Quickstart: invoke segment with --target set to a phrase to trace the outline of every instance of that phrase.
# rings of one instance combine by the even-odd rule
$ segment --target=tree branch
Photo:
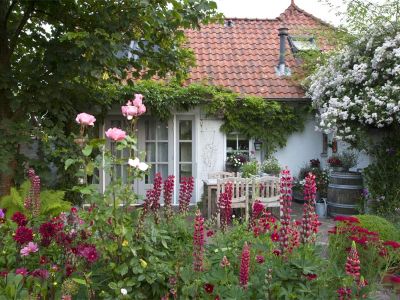
[[[5,14],[5,18],[4,21],[6,25],[7,23],[7,21],[13,9],[17,2],[17,0],[13,0],[7,11],[6,16]]]
[[[23,28],[26,24],[30,16],[34,9],[35,1],[36,0],[31,0],[31,2],[29,2],[29,5],[24,13],[23,17],[21,19],[17,28],[12,37],[10,41],[10,53],[12,53],[16,45],[17,40]]]

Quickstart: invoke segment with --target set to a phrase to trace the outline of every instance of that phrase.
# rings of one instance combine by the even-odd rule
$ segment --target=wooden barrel
[[[332,172],[330,178],[330,182],[328,186],[328,192],[327,196],[328,210],[329,215],[333,216],[340,215],[351,215],[358,214],[357,203],[361,195],[363,188],[363,182],[361,174],[356,172]]]

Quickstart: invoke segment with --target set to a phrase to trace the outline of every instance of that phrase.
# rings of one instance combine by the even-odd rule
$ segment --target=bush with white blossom
[[[338,139],[355,142],[363,128],[382,128],[400,122],[400,31],[392,26],[375,28],[359,37],[350,45],[346,47],[340,52],[329,59],[328,63],[318,68],[316,72],[309,77],[310,83],[308,94],[311,98],[313,105],[317,110],[318,128],[325,133],[334,133]]]

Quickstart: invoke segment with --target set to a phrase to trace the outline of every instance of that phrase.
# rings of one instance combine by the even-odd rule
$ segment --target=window
[[[327,155],[328,151],[328,135],[323,133],[322,136],[322,152],[321,154],[323,155]]]
[[[151,167],[149,174],[145,178],[145,183],[149,184],[153,183],[154,177],[157,172],[160,172],[163,178],[167,178],[168,174],[168,128],[167,124],[157,121],[149,119],[145,121],[145,141],[146,161]]]
[[[192,163],[193,165],[192,158],[192,151],[193,137],[192,120],[179,120],[178,137],[178,144],[179,150],[178,148],[179,155],[178,159],[179,169],[179,181],[183,177],[188,177],[192,176]]]
[[[248,158],[249,156],[249,147],[250,143],[248,139],[244,136],[237,133],[230,133],[228,134],[227,135],[227,147],[226,145],[227,152],[227,156],[228,156],[233,153],[239,152],[245,154]]]
[[[289,36],[288,39],[291,48],[293,53],[296,53],[302,51],[314,51],[319,50],[318,46],[316,44],[314,37],[310,36]]]

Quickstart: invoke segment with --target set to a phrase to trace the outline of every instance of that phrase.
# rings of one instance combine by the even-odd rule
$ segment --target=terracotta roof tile
[[[211,24],[204,26],[199,30],[189,30],[185,31],[188,41],[188,46],[194,51],[196,58],[196,66],[191,69],[187,83],[197,82],[206,80],[209,84],[227,87],[242,95],[255,95],[273,99],[297,99],[306,97],[304,91],[299,84],[294,82],[291,77],[281,77],[276,74],[275,68],[278,64],[279,56],[279,44],[278,29],[284,26],[289,29],[289,34],[315,34],[316,29],[323,29],[330,25],[302,10],[292,3],[277,19],[241,19],[237,18],[227,19],[234,23],[230,27],[220,24]],[[293,70],[298,66],[287,41],[286,64]]]

